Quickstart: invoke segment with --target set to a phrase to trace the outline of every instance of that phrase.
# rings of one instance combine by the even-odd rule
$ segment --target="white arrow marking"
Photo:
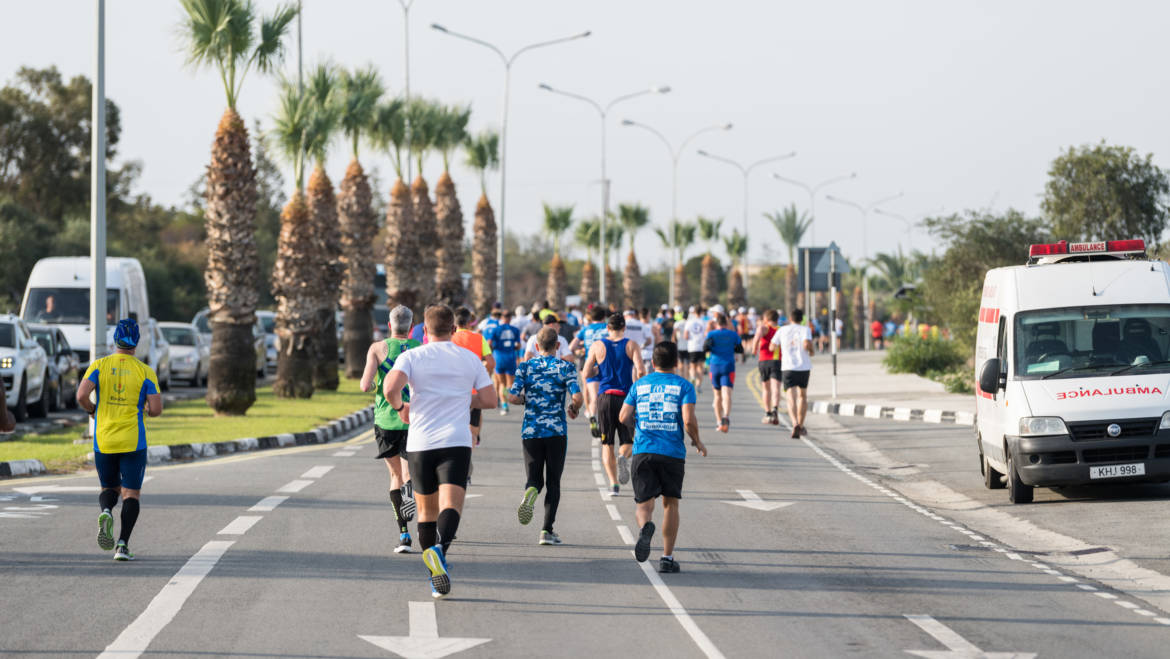
[[[984,652],[952,630],[928,615],[905,615],[904,617],[947,647],[948,651],[918,651],[906,650],[906,653],[928,659],[1031,659],[1035,657],[1036,653],[1000,652]]]
[[[465,499],[475,498],[484,496],[485,495],[479,494],[465,494]]]
[[[418,601],[410,601],[409,606],[410,636],[375,636],[359,635],[359,638],[406,659],[439,659],[477,646],[489,642],[489,638],[460,638],[452,637],[440,638],[438,634],[437,620],[434,602]]]
[[[102,491],[100,486],[74,486],[46,485],[44,486],[34,486],[15,488],[13,490],[29,496],[35,495],[43,492],[58,493],[76,492],[95,493]]]
[[[744,501],[732,501],[724,500],[723,502],[729,504],[762,511],[771,511],[792,505],[796,502],[768,502],[764,501],[751,490],[736,490],[743,497]]]

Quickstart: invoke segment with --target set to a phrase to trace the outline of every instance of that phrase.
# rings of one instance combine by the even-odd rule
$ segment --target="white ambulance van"
[[[977,410],[976,427],[981,469],[987,488],[1007,488],[1012,503],[1031,503],[1034,487],[1170,480],[1170,275],[1170,264],[1148,259],[1142,240],[1031,245],[1028,264],[989,270],[983,286],[976,347]]]

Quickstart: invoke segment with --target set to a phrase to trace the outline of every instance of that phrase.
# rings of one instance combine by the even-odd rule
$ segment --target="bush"
[[[911,373],[927,377],[934,372],[946,372],[953,371],[963,366],[967,360],[965,352],[957,342],[944,339],[922,338],[912,336],[896,338],[889,347],[883,363],[891,373]]]
[[[972,372],[964,366],[960,366],[953,370],[945,372],[932,372],[928,374],[929,378],[944,385],[945,390],[949,393],[956,394],[974,394],[974,385]]]

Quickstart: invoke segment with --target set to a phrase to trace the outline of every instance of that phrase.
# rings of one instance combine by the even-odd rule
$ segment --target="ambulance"
[[[1028,264],[994,269],[986,273],[979,311],[975,366],[977,407],[976,429],[981,471],[987,488],[1007,488],[1009,501],[1019,504],[1033,501],[1034,488],[1170,480],[1170,285],[1170,264],[1147,258],[1143,240],[1114,240],[1100,242],[1039,244],[1030,246]]]

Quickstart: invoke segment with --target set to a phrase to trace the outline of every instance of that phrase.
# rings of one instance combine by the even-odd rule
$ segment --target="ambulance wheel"
[[[989,489],[1001,489],[1005,487],[1003,475],[997,471],[990,465],[985,456],[981,454],[981,471],[983,475],[985,487]]]
[[[1027,485],[1022,482],[1015,467],[1015,459],[1011,452],[1006,452],[1007,460],[1006,465],[1008,473],[1007,480],[1008,498],[1014,504],[1024,504],[1033,502],[1034,490],[1033,486]]]

